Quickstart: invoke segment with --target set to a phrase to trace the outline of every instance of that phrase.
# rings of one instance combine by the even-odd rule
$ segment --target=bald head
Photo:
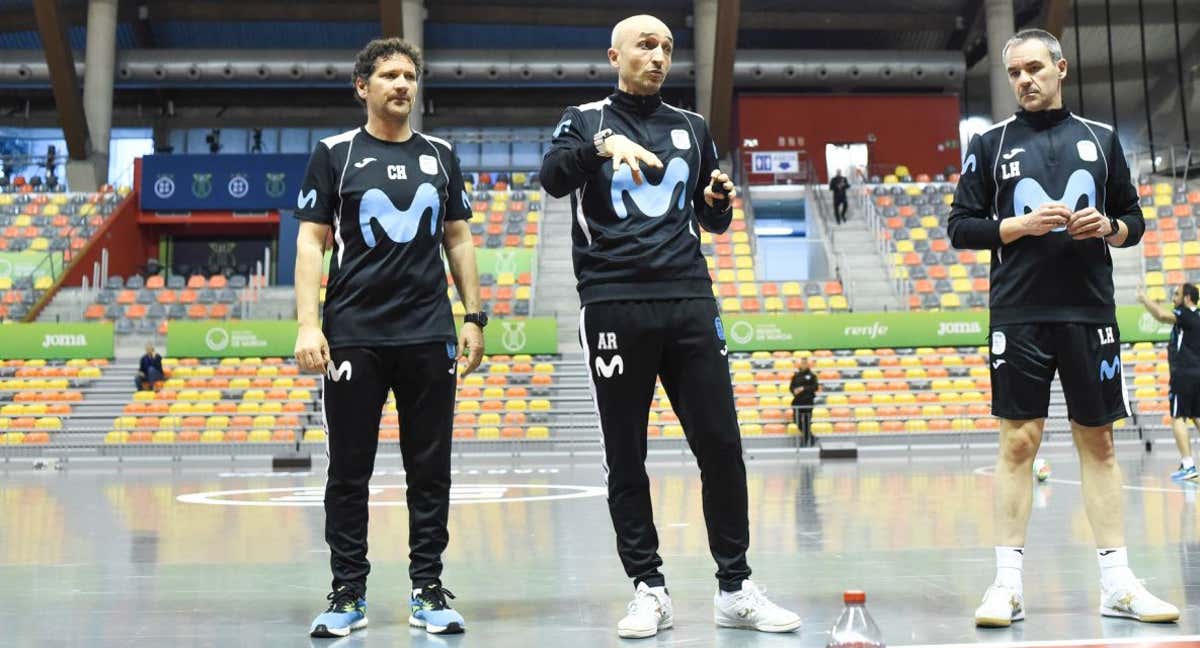
[[[620,21],[613,29],[611,46],[607,53],[611,65],[618,70],[618,88],[631,94],[648,95],[658,93],[670,69],[673,50],[673,37],[668,27],[659,19],[649,15],[635,15]]]
[[[653,35],[674,41],[669,28],[659,19],[650,15],[644,14],[629,17],[621,21],[614,26],[611,37],[611,48],[620,49],[622,45],[630,39],[642,35]]]

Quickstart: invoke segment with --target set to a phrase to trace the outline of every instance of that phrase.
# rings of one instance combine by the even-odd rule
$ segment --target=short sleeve
[[[456,150],[451,148],[449,156],[447,206],[445,220],[449,221],[458,220],[466,221],[471,219],[473,213],[472,211],[470,197],[466,191],[464,179],[461,169],[461,164]]]
[[[317,144],[309,160],[304,179],[297,197],[295,217],[300,220],[332,225],[338,197],[333,166],[329,147],[322,142]]]

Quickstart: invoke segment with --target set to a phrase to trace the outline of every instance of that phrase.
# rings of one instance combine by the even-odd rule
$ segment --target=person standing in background
[[[792,407],[795,422],[800,431],[801,447],[809,447],[815,444],[815,440],[811,433],[812,411],[816,393],[819,389],[819,382],[817,377],[810,369],[808,358],[800,358],[797,364],[797,369],[791,380],[789,388],[793,396]]]
[[[841,169],[837,169],[834,176],[830,181],[829,188],[833,195],[833,201],[836,224],[845,224],[848,205],[847,193],[850,186],[849,181],[841,174]]]

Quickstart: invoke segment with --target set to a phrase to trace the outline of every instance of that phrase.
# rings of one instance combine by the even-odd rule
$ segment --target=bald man
[[[579,333],[602,431],[608,501],[622,563],[636,590],[618,629],[620,637],[650,637],[673,624],[672,606],[661,565],[645,467],[648,415],[659,376],[701,469],[703,506],[710,550],[717,564],[718,590],[714,597],[714,619],[719,626],[778,632],[791,632],[801,625],[800,617],[770,602],[751,580],[746,557],[749,541],[745,467],[727,360],[727,346],[696,226],[720,234],[730,226],[733,183],[718,167],[717,151],[703,116],[664,103],[659,91],[670,69],[674,42],[670,29],[655,17],[642,15],[628,18],[614,27],[608,59],[618,74],[618,90],[605,99],[565,110],[539,174],[545,189],[557,198],[570,194],[575,220],[573,228],[574,265],[582,307]]]

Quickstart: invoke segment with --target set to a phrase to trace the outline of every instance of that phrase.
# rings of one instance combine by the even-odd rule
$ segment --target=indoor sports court
[[[3,646],[701,646],[1109,648],[1200,648],[1200,475],[1193,446],[1200,431],[1200,159],[1192,139],[1200,122],[1200,11],[1192,0],[396,0],[189,2],[174,0],[0,0],[0,588]]]

